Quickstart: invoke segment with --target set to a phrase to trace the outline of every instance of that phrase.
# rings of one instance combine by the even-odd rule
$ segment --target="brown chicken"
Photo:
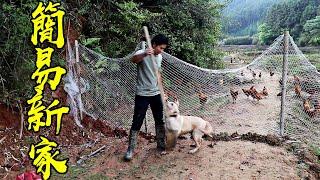
[[[305,99],[303,103],[304,110],[309,116],[309,117],[313,118],[317,113],[318,111],[319,113],[319,111],[315,109],[311,109],[311,105],[310,104],[309,99]]]
[[[294,81],[295,83],[299,83],[300,85],[300,78],[298,76],[294,75]]]
[[[253,86],[249,89],[242,89],[242,90],[247,97],[249,97],[251,94],[251,89],[255,86]]]
[[[251,96],[253,99],[257,99],[258,101],[262,99],[264,96],[262,92],[259,93],[254,86],[251,86],[250,89],[242,89],[242,90],[247,97]]]
[[[256,74],[253,70],[252,73],[253,78],[257,77],[256,76]]]
[[[204,93],[200,91],[198,94],[198,95],[200,102],[201,107],[204,108],[204,106],[208,99],[208,96]]]
[[[282,77],[279,81],[280,86],[284,85],[283,84]]]
[[[299,84],[295,84],[295,92],[298,97],[301,97],[301,90],[302,92],[300,85]]]
[[[258,100],[258,101],[262,99],[263,99],[264,96],[262,92],[260,92],[260,93],[256,91],[252,91],[252,95],[251,95],[253,98]]]
[[[250,94],[253,99],[257,99],[258,101],[262,99],[263,99],[264,95],[263,92],[258,92],[253,85],[250,89]]]
[[[239,94],[238,91],[233,91],[235,90],[230,89],[230,93],[232,97],[233,101],[233,103],[235,103],[238,95]]]
[[[270,76],[273,76],[275,73],[271,71],[270,72]]]
[[[258,93],[255,87],[253,86],[251,86],[249,90],[250,90],[249,93],[250,96],[254,98],[254,94]]]
[[[268,96],[268,92],[266,88],[267,87],[264,87],[262,93],[264,96]]]
[[[303,106],[305,111],[308,110],[312,109],[311,108],[311,106],[309,100],[309,99],[304,99]]]

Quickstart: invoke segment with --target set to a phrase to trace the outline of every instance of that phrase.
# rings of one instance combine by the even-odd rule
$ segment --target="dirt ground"
[[[0,139],[4,138],[0,144],[0,178],[7,179],[15,179],[16,175],[29,170],[35,170],[26,156],[30,144],[38,141],[37,136],[41,134],[47,135],[58,142],[61,148],[61,158],[69,158],[69,169],[67,174],[63,175],[52,172],[52,179],[200,179],[289,179],[316,179],[320,177],[319,170],[310,168],[310,162],[319,162],[319,156],[311,155],[301,157],[289,145],[272,146],[265,143],[241,140],[223,141],[217,141],[213,147],[209,147],[210,141],[204,141],[198,153],[192,155],[187,153],[193,143],[189,136],[178,140],[178,146],[166,155],[161,156],[155,149],[156,143],[146,135],[140,136],[133,162],[124,162],[122,159],[127,147],[127,133],[120,129],[112,129],[106,123],[99,120],[95,121],[89,117],[85,118],[83,124],[85,128],[81,129],[77,127],[71,117],[64,117],[62,131],[58,137],[54,135],[54,128],[44,130],[37,134],[28,133],[25,129],[23,140],[18,138],[20,115],[4,105],[0,103]],[[241,92],[235,104],[230,103],[220,110],[221,117],[208,118],[215,129],[216,134],[227,132],[229,135],[236,132],[242,134],[250,132],[262,135],[276,134],[278,112],[267,107],[280,107],[280,100],[276,95],[278,91],[278,77],[264,76],[255,86],[260,91],[265,85],[269,91],[269,97],[258,102],[248,98]],[[78,160],[102,147],[105,148],[92,157],[77,164]]]
[[[265,144],[239,141],[225,142],[219,142],[212,148],[204,145],[199,153],[192,155],[186,153],[193,147],[190,147],[190,140],[181,140],[176,150],[164,156],[159,156],[155,149],[155,145],[140,146],[135,159],[129,163],[121,163],[121,159],[125,151],[124,147],[119,148],[119,154],[113,154],[103,158],[100,157],[95,167],[91,165],[90,172],[101,173],[110,176],[115,179],[132,179],[136,178],[147,179],[300,179],[298,175],[299,170],[297,166],[297,158],[293,155],[289,153],[284,149],[279,147],[271,147]],[[113,165],[110,167],[109,161],[113,162]],[[120,166],[115,170],[114,166]],[[103,164],[102,166],[97,164]]]
[[[277,133],[277,129],[279,129],[277,122],[279,122],[280,104],[281,106],[280,97],[277,97],[277,95],[280,91],[279,86],[279,78],[276,74],[272,77],[266,72],[262,72],[262,77],[260,78],[257,77],[254,86],[260,93],[265,85],[269,94],[266,98],[261,100],[258,102],[250,97],[249,98],[243,93],[241,89],[236,89],[239,93],[236,103],[229,103],[224,107],[220,109],[216,117],[208,118],[206,120],[210,121],[215,128],[216,133],[225,132],[230,134],[236,132],[240,134],[244,134],[248,132],[257,133],[262,135],[273,134]],[[246,70],[243,72],[247,79],[251,78],[253,77],[246,77],[251,75],[250,71]],[[247,86],[243,86],[242,88],[248,89],[252,86],[249,83]]]
[[[160,156],[155,149],[155,144],[142,139],[137,149],[135,159],[129,163],[123,163],[122,158],[126,150],[126,142],[120,141],[114,152],[104,154],[94,162],[89,171],[94,173],[87,178],[108,176],[114,179],[217,179],[304,179],[317,179],[316,175],[309,172],[304,164],[300,162],[299,158],[282,146],[271,146],[264,143],[245,141],[219,141],[212,148],[208,146],[211,142],[205,142],[198,153],[194,155],[186,153],[191,149],[192,141],[189,136],[184,139],[180,139],[175,150],[164,156]],[[274,111],[274,109],[280,109],[280,98],[277,97],[279,84],[277,75],[272,77],[265,75],[255,85],[258,90],[262,90],[263,86],[267,87],[269,94],[267,98],[257,102],[247,97],[241,92],[235,104],[230,103],[220,110],[221,117],[207,118],[214,127],[217,134],[224,133],[232,134],[236,132],[243,134],[250,132],[262,135],[275,134],[278,127],[278,121],[279,111]]]

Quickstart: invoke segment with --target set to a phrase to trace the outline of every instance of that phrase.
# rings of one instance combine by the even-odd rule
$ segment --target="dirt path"
[[[255,143],[244,141],[218,142],[213,148],[208,147],[209,142],[205,142],[199,152],[193,155],[186,153],[193,147],[190,147],[191,139],[179,140],[176,150],[162,157],[156,152],[154,143],[151,144],[140,138],[137,154],[132,162],[126,163],[121,160],[126,149],[124,144],[119,145],[114,152],[110,152],[97,159],[94,163],[94,165],[90,165],[88,172],[79,177],[86,177],[83,179],[90,179],[96,176],[102,177],[107,176],[113,179],[192,179],[196,180],[209,179],[269,179],[300,179],[298,175],[307,176],[307,172],[297,167],[297,158],[286,150],[280,147],[274,147],[261,143]]]
[[[185,139],[179,139],[177,147],[166,155],[162,156],[156,151],[156,143],[139,137],[138,144],[133,162],[123,162],[123,156],[127,147],[127,138],[118,139],[113,137],[109,138],[101,138],[94,147],[84,149],[77,146],[79,148],[62,148],[61,152],[69,152],[70,162],[68,173],[64,175],[53,175],[51,179],[144,179],[164,179],[173,180],[177,179],[196,180],[210,179],[215,180],[239,180],[262,179],[271,180],[276,179],[295,180],[307,178],[312,180],[316,178],[308,171],[308,167],[300,163],[298,158],[283,147],[279,146],[272,146],[262,143],[238,140],[236,141],[218,141],[213,147],[209,147],[210,141],[203,141],[201,148],[196,154],[188,154],[193,142],[187,135]],[[280,98],[275,95],[279,92],[279,84],[277,75],[271,77],[266,75],[255,83],[256,88],[260,91],[265,85],[269,92],[269,96],[259,102],[249,99],[239,90],[239,96],[235,104],[230,103],[219,110],[219,116],[205,119],[210,121],[217,133],[223,132],[243,134],[249,132],[254,132],[263,135],[277,133],[278,125],[278,118],[280,106]],[[94,151],[102,146],[106,146],[105,150],[96,156],[86,161],[80,166],[75,164],[79,157]],[[14,178],[17,173],[6,177]],[[95,135],[90,138],[96,139]]]
[[[277,75],[271,76],[264,71],[262,74],[262,78],[257,78],[256,83],[254,85],[259,92],[263,89],[264,85],[267,89],[269,94],[266,99],[263,99],[258,102],[250,97],[249,98],[244,94],[240,88],[235,90],[239,90],[239,95],[237,100],[235,104],[231,103],[220,109],[217,117],[208,118],[208,119],[216,129],[216,133],[224,132],[228,132],[230,134],[236,132],[240,134],[244,134],[248,132],[254,132],[263,135],[270,133],[274,134],[278,132],[279,126],[278,127],[280,108],[280,97],[277,97],[277,95],[280,91],[279,86],[279,78]],[[247,75],[251,75],[251,72],[243,72]],[[241,87],[248,89],[251,85]]]
[[[192,156],[186,153],[190,147],[186,146],[181,152],[175,152],[165,157],[163,162],[169,162],[169,167],[167,172],[163,172],[163,177],[169,177],[173,179],[231,179],[252,179],[256,178],[263,179],[274,179],[278,178],[289,179],[299,179],[296,173],[296,169],[293,165],[296,160],[293,156],[288,155],[285,151],[280,148],[270,147],[267,145],[259,143],[255,144],[250,142],[244,142],[239,141],[235,142],[219,142],[212,148],[205,147],[197,154]]]
[[[299,167],[297,157],[290,153],[283,147],[274,147],[266,144],[243,141],[235,141],[225,142],[221,141],[211,148],[208,141],[204,142],[199,152],[193,155],[187,153],[191,148],[192,140],[188,137],[179,141],[177,146],[174,151],[164,156],[160,156],[155,150],[155,143],[151,143],[141,138],[139,140],[139,146],[134,160],[130,163],[126,163],[121,160],[126,150],[127,142],[120,142],[115,151],[101,157],[90,168],[89,172],[94,175],[96,172],[100,176],[107,176],[113,179],[197,179],[268,179],[301,179],[301,177],[308,177],[315,180],[303,167]],[[219,111],[220,116],[208,119],[215,128],[216,133],[223,132],[243,134],[249,132],[254,132],[263,135],[277,133],[280,104],[280,98],[276,96],[279,91],[279,77],[275,76],[271,77],[266,75],[254,85],[260,91],[265,85],[269,92],[269,96],[259,102],[248,99],[241,91],[236,104],[230,103]]]

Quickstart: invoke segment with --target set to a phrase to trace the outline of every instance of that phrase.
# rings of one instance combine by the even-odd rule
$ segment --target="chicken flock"
[[[306,98],[303,98],[300,78],[298,76],[294,75],[294,91],[297,97],[301,99],[302,99],[304,112],[310,117],[312,118],[316,116],[320,113],[320,102],[319,97],[315,96],[315,92],[311,90],[309,90],[308,94],[310,95]],[[258,92],[254,86],[252,86],[248,89],[242,88],[242,92],[248,97],[252,97],[252,98],[257,100],[258,101],[268,96],[269,95],[268,91],[266,87],[263,88],[262,91]],[[230,89],[230,94],[232,98],[232,102],[235,103],[239,94],[239,92],[233,89]],[[279,82],[280,86],[284,85],[283,84],[282,79],[280,79]],[[278,96],[282,96],[282,92],[281,92],[276,95]],[[272,72],[270,72],[270,76],[272,76],[275,74]],[[253,77],[255,77],[256,73],[252,73]],[[261,72],[260,71],[259,77],[261,76]],[[253,71],[249,69],[252,72],[254,72]],[[243,72],[241,72],[242,76]]]
[[[312,94],[306,98],[303,97],[303,93],[302,91],[300,78],[298,76],[294,75],[293,83],[294,85],[294,91],[297,97],[301,99],[303,103],[303,109],[306,114],[310,117],[312,118],[316,116],[318,114],[320,114],[320,102],[319,97],[316,97],[314,92],[308,92],[308,94]],[[257,100],[258,102],[263,99],[267,98],[268,95],[269,97],[269,93],[265,85],[262,90],[258,91],[255,86],[251,86],[250,88],[243,88],[241,89],[244,94],[247,98],[251,97],[253,100]],[[197,92],[198,99],[199,97],[200,106],[203,110],[208,100],[208,95],[204,92],[200,90],[200,91]],[[230,90],[230,94],[232,98],[232,103],[236,103],[237,100],[239,95],[239,90],[231,89]],[[177,97],[171,92],[167,92],[169,93],[165,93],[165,98],[167,99],[167,95]],[[250,69],[249,70],[251,71],[253,78],[255,78],[257,74],[257,73]],[[271,71],[269,71],[270,76],[272,77],[275,73]],[[280,86],[284,85],[283,84],[282,79],[280,79],[279,82]],[[258,75],[259,78],[263,77],[261,71]],[[241,72],[241,76],[244,76],[244,72],[242,70]],[[282,95],[281,91],[277,96],[282,96]]]

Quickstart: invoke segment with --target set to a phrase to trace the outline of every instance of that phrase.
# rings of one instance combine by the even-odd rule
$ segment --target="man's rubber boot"
[[[124,160],[127,161],[131,161],[133,156],[134,151],[137,141],[138,131],[131,130],[130,132],[129,139],[129,145],[126,153],[124,157]]]
[[[160,125],[156,125],[156,135],[157,149],[162,152],[165,152],[166,148],[165,137],[165,129],[164,124]]]

